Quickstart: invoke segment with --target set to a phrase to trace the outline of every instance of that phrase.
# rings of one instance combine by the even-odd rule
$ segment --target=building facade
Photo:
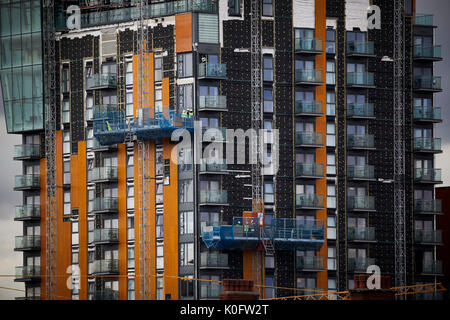
[[[57,122],[56,141],[57,226],[57,299],[217,299],[221,289],[218,281],[229,278],[254,279],[265,288],[259,294],[266,298],[353,289],[353,275],[366,272],[369,265],[379,265],[382,274],[395,277],[393,92],[394,82],[394,2],[389,0],[262,0],[261,10],[262,117],[266,165],[261,172],[264,189],[264,229],[252,214],[251,165],[230,162],[225,154],[245,152],[236,141],[228,139],[228,129],[251,129],[251,77],[250,0],[182,0],[178,1],[154,1],[145,8],[146,43],[139,42],[139,13],[133,1],[66,1],[55,7],[56,35]],[[18,267],[16,281],[24,281],[27,299],[46,299],[45,223],[46,215],[46,167],[43,95],[43,43],[40,1],[0,1],[1,25],[0,77],[8,133],[22,134],[24,144],[16,146],[14,158],[23,162],[23,173],[16,177],[15,190],[23,192],[23,203],[16,207],[16,220],[23,221],[23,235],[16,237],[16,251],[23,251],[23,266]],[[442,59],[440,49],[435,43],[432,16],[415,14],[414,1],[405,1],[405,54],[406,238],[407,284],[438,282],[442,267],[436,256],[436,246],[442,242],[435,218],[442,210],[434,195],[434,185],[440,183],[440,170],[434,167],[434,154],[441,152],[440,139],[433,135],[434,124],[441,121],[440,108],[433,106],[434,93],[441,91],[440,78],[433,76],[433,63]],[[81,29],[68,29],[66,9],[70,4],[81,6]],[[204,140],[176,143],[170,137],[180,127]],[[377,11],[371,5],[380,7],[379,29],[368,19]],[[199,153],[216,162],[193,161]],[[193,120],[201,122],[201,127],[193,131]],[[78,280],[71,286],[67,286],[69,276]]]

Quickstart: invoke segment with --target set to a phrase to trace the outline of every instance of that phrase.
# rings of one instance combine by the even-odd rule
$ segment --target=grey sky
[[[19,174],[21,169],[21,163],[12,160],[13,146],[21,143],[20,135],[7,135],[6,130],[3,107],[0,105],[0,145],[2,146],[0,154],[0,166],[2,173],[0,187],[0,275],[14,275],[15,266],[22,265],[22,254],[14,252],[14,236],[22,234],[22,223],[13,221],[14,215],[14,206],[21,202],[21,194],[12,190],[14,183],[14,175]],[[444,185],[450,185],[450,112],[447,112],[450,92],[450,20],[448,16],[450,12],[450,0],[417,0],[417,13],[433,14],[435,25],[439,26],[436,37],[436,43],[442,45],[442,50],[444,61],[436,63],[435,74],[442,77],[442,82],[444,93],[436,94],[436,106],[442,107],[444,120],[443,124],[437,125],[436,137],[442,137],[444,153],[436,158],[436,168],[443,168],[443,177]],[[23,284],[13,282],[14,277],[0,277],[0,287],[6,287],[20,289],[24,289]],[[23,296],[21,292],[13,291],[0,288],[0,299],[13,299],[18,296]]]

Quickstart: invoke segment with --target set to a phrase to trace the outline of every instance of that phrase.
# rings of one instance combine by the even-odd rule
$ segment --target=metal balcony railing
[[[201,283],[200,286],[200,299],[218,299],[220,293],[222,289],[220,284],[218,283]]]
[[[295,51],[298,52],[318,52],[316,53],[322,52],[323,44],[323,43],[322,39],[318,38],[296,38],[295,41]]]
[[[373,149],[375,148],[374,135],[359,135],[349,134],[347,137],[347,143],[349,148],[358,149]]]
[[[418,58],[433,59],[439,60],[442,59],[441,48],[441,46],[430,46],[426,47],[422,45],[418,45],[414,46],[414,58]]]
[[[32,280],[39,280],[41,273],[41,269],[39,265],[32,265],[28,266],[20,266],[15,268],[15,277],[16,281],[22,281],[27,279]]]
[[[118,273],[118,269],[119,261],[116,259],[109,259],[107,260],[94,260],[92,273],[95,274],[116,274]]]
[[[227,75],[226,68],[226,64],[216,64],[203,63],[199,64],[198,74],[198,78],[209,79],[207,78],[216,79],[226,79]]]
[[[414,107],[414,119],[417,120],[423,121],[438,122],[442,121],[441,108],[435,107]]]
[[[200,258],[200,267],[203,268],[228,268],[228,254],[224,253],[204,252],[202,252]]]
[[[442,212],[442,200],[414,200],[414,209],[415,213],[424,213],[437,214],[441,214]]]
[[[441,139],[439,138],[414,138],[414,150],[420,152],[426,152],[437,153],[442,152],[441,145]]]
[[[28,220],[39,219],[40,217],[40,205],[21,205],[15,207],[15,220]]]
[[[417,76],[419,77],[414,77],[414,89],[419,90],[437,91],[441,91],[442,89],[441,81],[441,77],[435,77]]]
[[[368,41],[352,41],[347,43],[347,53],[350,55],[363,55],[365,56],[370,55],[374,55],[374,42]]]
[[[321,84],[322,82],[322,72],[321,70],[311,69],[299,69],[295,70],[295,83],[312,84]]]
[[[88,90],[106,88],[113,88],[117,86],[117,75],[112,73],[106,73],[104,74],[96,74],[91,77],[86,79],[86,89]]]
[[[347,73],[347,84],[351,86],[372,87],[374,86],[374,73],[364,72],[351,72]]]
[[[318,101],[296,101],[295,104],[295,114],[300,116],[305,115],[319,116],[323,115],[322,108],[322,102]]]
[[[14,146],[14,159],[16,160],[29,159],[36,159],[40,158],[40,145],[38,144],[25,144],[21,145],[18,145]]]
[[[348,117],[359,118],[374,118],[374,104],[370,103],[357,103],[359,104],[353,103],[351,103],[347,105],[347,115]]]
[[[347,205],[350,210],[361,211],[375,211],[375,197],[371,196],[359,196],[357,197],[348,197],[347,201]]]
[[[376,264],[375,263],[375,259],[371,258],[349,258],[348,261],[348,270],[351,272],[357,272],[366,273],[367,269],[368,266]]]
[[[323,137],[322,133],[312,132],[296,132],[295,135],[295,143],[297,146],[314,147],[319,147],[323,146]]]
[[[348,228],[348,240],[351,241],[363,241],[372,242],[376,241],[375,234],[375,228],[371,227],[352,227]]]
[[[347,177],[348,179],[357,180],[371,180],[375,179],[375,167],[371,165],[364,165],[360,166],[348,166],[347,169]]]
[[[114,181],[118,179],[118,168],[116,167],[110,166],[112,167],[99,167],[93,168],[90,172],[89,170],[88,180],[91,182],[95,182],[104,181],[108,182],[110,181]]]
[[[95,229],[94,232],[94,243],[109,243],[118,242],[119,238],[119,230],[116,228],[103,228],[101,229]]]
[[[198,110],[201,111],[207,110],[216,111],[225,111],[227,108],[227,97],[225,96],[200,96],[199,99],[199,105]]]
[[[99,212],[97,213],[106,212],[113,212],[118,210],[118,198],[111,198],[107,197],[109,198],[95,198],[93,202],[92,212]]]
[[[319,256],[297,256],[296,259],[296,265],[297,269],[302,269],[300,270],[306,271],[310,270],[313,271],[317,271],[324,270],[324,261],[323,257]]]
[[[15,190],[16,190],[36,189],[40,188],[40,175],[36,174],[31,174],[27,175],[23,175],[15,176]]]
[[[15,249],[18,250],[29,250],[40,249],[41,243],[41,239],[39,235],[33,235],[29,236],[16,236],[15,239]]]
[[[323,195],[319,194],[296,194],[296,207],[299,208],[303,208],[307,209],[312,208],[323,208],[324,206],[324,202]]]
[[[426,244],[430,244],[435,245],[442,244],[442,231],[440,230],[417,230],[416,228],[415,233],[415,239],[416,243]]]
[[[200,204],[208,205],[207,204],[213,205],[228,204],[228,197],[227,191],[219,190],[201,190],[200,193]]]
[[[433,26],[433,15],[423,14],[416,14],[414,24],[416,25],[429,26]]]
[[[296,166],[296,176],[299,177],[323,177],[324,173],[323,164],[311,164],[297,163]]]
[[[441,175],[442,171],[441,169],[429,169],[418,168],[414,169],[414,178],[416,182],[432,183],[436,183],[437,184],[442,183]]]

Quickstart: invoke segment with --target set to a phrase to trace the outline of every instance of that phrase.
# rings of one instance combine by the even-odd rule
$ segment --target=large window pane
[[[33,93],[33,97],[42,97],[43,95],[42,75],[42,66],[38,65],[33,67],[33,88],[32,86]]]
[[[0,35],[3,36],[10,35],[11,31],[10,29],[11,25],[10,16],[10,8],[5,5],[6,6],[2,7],[0,19]]]
[[[16,3],[11,5],[11,32],[13,35],[16,34],[20,34],[21,32],[21,13],[20,2],[18,2]]]
[[[40,6],[40,2],[39,0],[36,0],[32,1],[32,32],[41,31],[41,19]]]
[[[24,67],[23,70],[23,97],[26,98],[31,98],[32,96],[33,76],[32,68],[31,66],[29,67]]]
[[[42,50],[41,37],[39,33],[35,33],[33,34],[32,35],[32,62],[35,64],[41,64],[42,62]]]
[[[16,69],[12,69],[12,90],[12,99],[14,100],[18,100],[22,98],[22,69],[20,68],[14,68]]]
[[[11,41],[11,37],[5,37],[0,39],[1,46],[0,49],[0,63],[2,67],[3,68],[7,68],[11,67],[12,61],[11,62],[12,56]]]
[[[22,33],[27,33],[31,32],[31,13],[30,2],[28,1],[22,1],[22,16],[21,14],[22,20]]]
[[[23,116],[24,114],[23,121],[23,130],[32,130],[33,128],[33,106],[32,99],[24,99],[23,102]]]

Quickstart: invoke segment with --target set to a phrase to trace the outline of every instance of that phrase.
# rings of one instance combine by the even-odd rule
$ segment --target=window
[[[130,300],[135,300],[135,279],[128,279],[127,282],[127,299]]]
[[[63,131],[63,154],[70,154],[71,150],[71,146],[70,133],[69,131]]]
[[[155,88],[155,112],[161,112],[163,111],[162,94],[162,87],[158,87],[160,86],[156,87]]]
[[[133,117],[134,113],[133,100],[133,93],[132,89],[130,90],[127,89],[126,94],[126,98],[125,96],[126,102],[126,117]]]
[[[264,88],[264,112],[273,112],[273,89],[271,88]]]
[[[266,255],[265,258],[265,268],[268,268],[273,269],[274,267],[274,256],[272,255]]]
[[[275,296],[275,288],[271,288],[274,287],[274,278],[271,276],[269,276],[265,278],[265,298],[267,299],[274,298]]]
[[[327,60],[326,69],[326,84],[329,85],[335,85],[336,83],[336,74],[335,61],[333,61]]]
[[[163,290],[164,282],[162,277],[158,277],[157,279],[156,277],[156,299],[159,300],[163,300]]]
[[[273,56],[271,55],[264,55],[263,58],[264,77],[264,81],[273,82]]]
[[[72,221],[72,246],[80,244],[79,243],[79,228],[78,221]]]
[[[164,246],[162,241],[158,241],[156,247],[156,268],[157,270],[161,270],[164,269]]]
[[[187,84],[185,85],[178,85],[177,90],[178,113],[182,113],[185,110],[193,110],[193,85],[191,84]]]
[[[366,65],[363,63],[348,63],[347,66],[347,72],[350,73],[364,73],[366,70]]]
[[[115,91],[104,91],[106,90],[102,91],[102,104],[105,105],[116,105],[117,103],[117,92]]]
[[[130,241],[134,241],[135,237],[134,227],[135,227],[134,217],[132,216],[127,218],[127,240]]]
[[[194,232],[194,219],[192,210],[187,212],[181,212],[180,217],[180,234],[184,235],[185,234],[193,234]]]
[[[63,200],[64,198],[63,210],[63,214],[66,215],[71,215],[71,196],[70,191],[64,191],[64,195]]]
[[[332,209],[336,209],[336,187],[333,183],[333,185],[327,185],[327,208]]]
[[[327,102],[326,115],[329,116],[336,116],[336,96],[335,92],[327,92]]]
[[[347,41],[348,43],[357,42],[365,42],[366,40],[366,34],[365,32],[355,31],[348,31],[347,34]]]
[[[327,239],[334,240],[336,240],[336,218],[333,216],[328,216],[327,219]]]
[[[220,216],[219,212],[201,212],[200,215],[200,225],[201,227],[205,226],[214,225],[218,225],[220,221]]]
[[[135,205],[134,198],[134,186],[127,186],[127,210],[133,210],[134,208],[134,203]]]
[[[155,82],[160,82],[162,81],[163,71],[163,58],[159,57],[155,57],[154,62]]]
[[[194,281],[190,281],[185,279],[180,279],[180,293],[183,298],[189,297],[193,297],[194,293]],[[193,276],[191,275],[189,276],[184,276],[184,278],[193,278]]]
[[[327,123],[327,134],[326,143],[327,147],[335,147],[336,145],[336,127],[335,123]]]
[[[273,183],[265,183],[264,186],[264,201],[267,203],[273,203],[274,201],[274,192]]]
[[[300,289],[316,289],[316,279],[314,278],[308,278],[301,277],[297,278],[297,288]]]
[[[159,208],[158,211],[156,215],[156,238],[162,238],[164,237],[163,216],[163,212],[159,212]]]
[[[127,179],[134,178],[134,156],[133,154],[129,154],[127,157]]]
[[[336,52],[336,33],[334,29],[327,29],[326,34],[326,53],[329,54],[335,54]]]
[[[181,186],[180,187],[180,203],[194,202],[193,201],[193,180],[184,180],[180,181]]]
[[[86,96],[86,102],[85,100],[86,109],[86,113],[85,118],[86,116],[86,121],[92,121],[93,119],[93,109],[94,101],[93,96],[94,95],[90,94]]]
[[[328,270],[336,270],[336,247],[328,247],[328,253],[327,262]]]
[[[263,0],[263,8],[262,15],[268,17],[272,17],[273,15],[273,0]]]
[[[133,247],[129,248],[127,248],[127,268],[130,269],[135,268],[135,248]]]
[[[184,243],[180,244],[180,265],[183,266],[193,266],[194,264],[194,244],[192,243]]]
[[[125,85],[128,86],[132,86],[133,84],[133,64],[132,60],[128,60],[127,58],[127,60],[125,63]]]
[[[336,291],[337,289],[337,282],[336,278],[328,278],[328,290],[331,291]]]
[[[179,53],[177,56],[177,77],[180,78],[192,77],[193,75],[193,57],[192,53]]]
[[[242,14],[240,13],[241,7],[240,9],[241,5],[240,0],[228,0],[228,12],[229,16],[239,16]]]
[[[62,93],[68,93],[69,91],[69,68],[67,64],[65,64],[62,69],[61,74],[61,89]]]
[[[117,72],[117,67],[116,63],[104,63],[102,64],[101,73],[104,74],[116,74]]]
[[[63,165],[63,184],[67,185],[71,183],[70,163],[70,159],[66,160],[64,160]]]
[[[70,103],[68,99],[64,99],[62,102],[62,123],[65,124],[70,123]]]

